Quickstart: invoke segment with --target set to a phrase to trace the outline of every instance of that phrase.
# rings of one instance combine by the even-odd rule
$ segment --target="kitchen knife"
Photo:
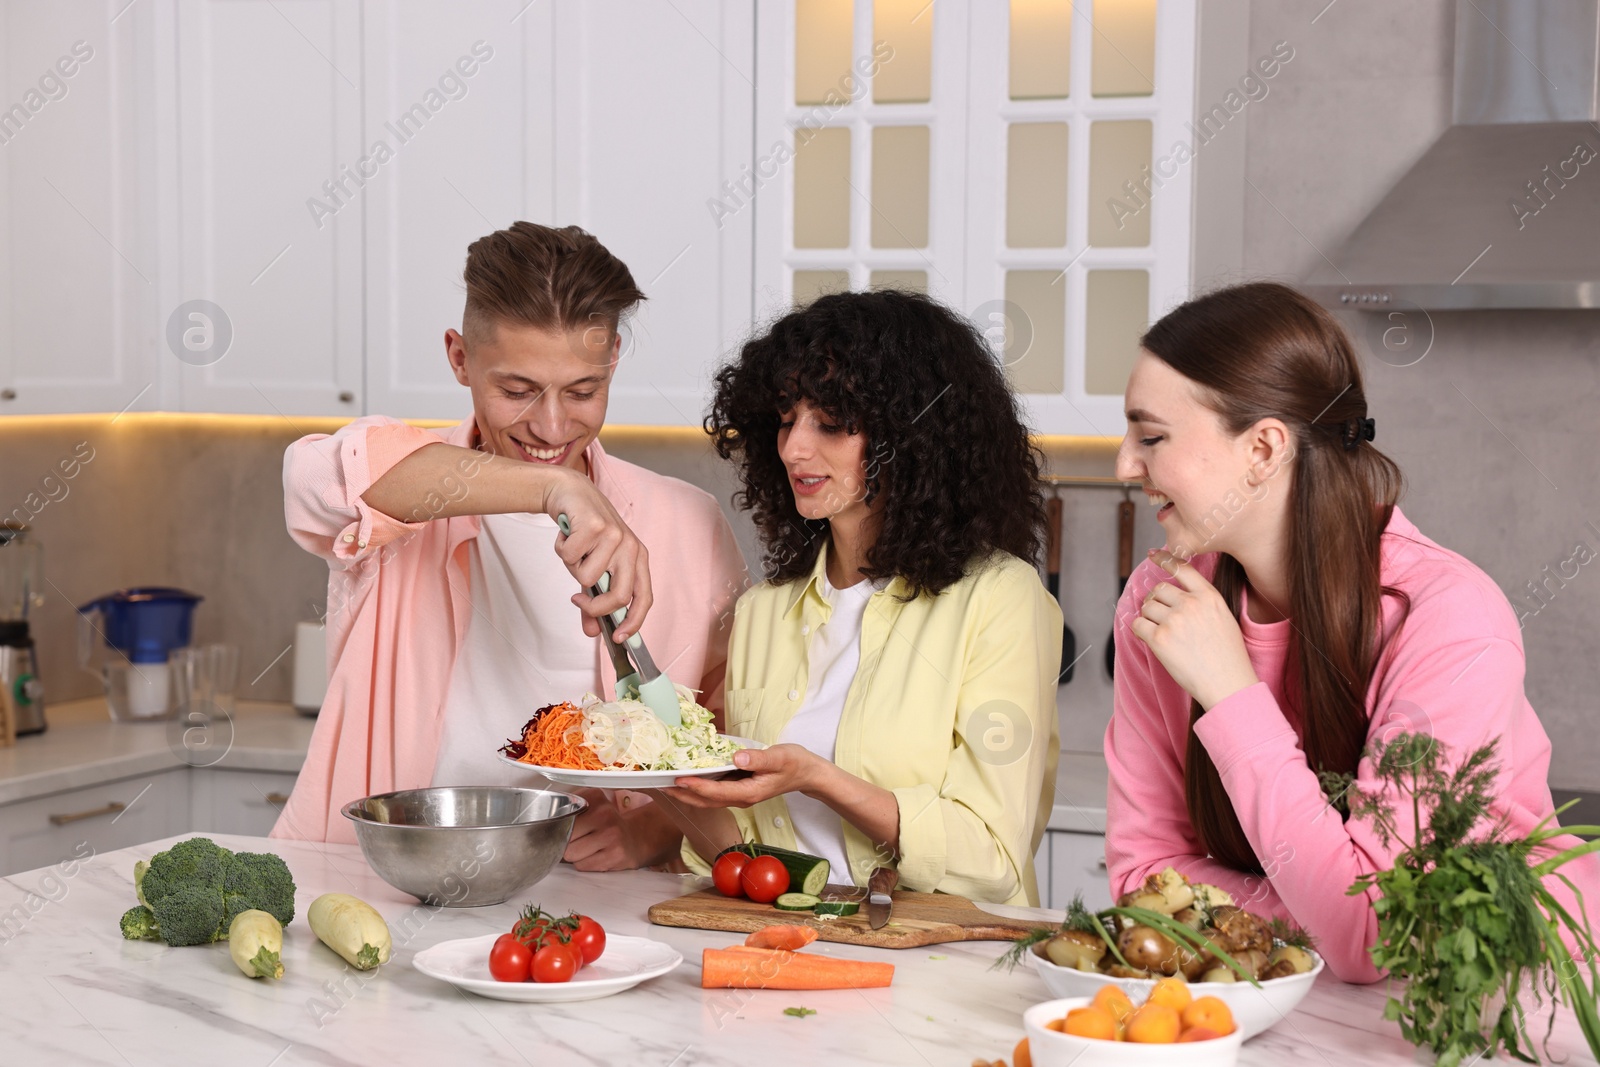
[[[892,908],[892,899],[891,894],[898,881],[898,873],[894,868],[879,867],[874,870],[869,878],[867,912],[870,927],[875,930],[884,927],[889,921]]]
[[[1125,490],[1125,498],[1118,506],[1118,568],[1119,590],[1117,605],[1128,583],[1132,569],[1135,509]],[[1116,605],[1114,605],[1112,633],[1108,637],[1104,655],[1105,666],[1108,676],[1114,676],[1115,653]]]

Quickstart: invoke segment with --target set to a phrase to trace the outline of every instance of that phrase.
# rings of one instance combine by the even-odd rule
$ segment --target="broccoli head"
[[[201,944],[226,939],[231,921],[241,912],[256,909],[267,912],[285,926],[293,919],[295,883],[284,861],[277,854],[234,853],[205,837],[194,837],[135,865],[134,883],[141,906],[130,910],[120,921],[125,938],[159,938],[174,946]]]
[[[120,924],[122,935],[128,940],[161,940],[161,935],[154,915],[149,907],[141,904],[131,908],[121,917]]]
[[[186,946],[218,941],[226,936],[227,926],[225,919],[226,911],[222,894],[215,888],[202,883],[177,885],[153,900],[150,908],[155,918],[162,939],[171,946]]]
[[[220,895],[233,853],[205,837],[196,837],[180,842],[169,849],[154,856],[141,877],[137,863],[135,870],[136,887],[140,899],[153,910],[161,898],[179,887],[208,886]]]
[[[287,865],[276,854],[239,852],[233,855],[224,879],[223,892],[226,910],[225,928],[239,913],[254,909],[266,911],[286,927],[293,919],[295,906],[294,897],[296,886]]]

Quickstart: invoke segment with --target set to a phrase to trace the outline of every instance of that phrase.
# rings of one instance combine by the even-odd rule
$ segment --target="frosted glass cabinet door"
[[[360,8],[339,0],[299,0],[291,5],[262,0],[179,0],[177,7],[177,127],[179,264],[164,292],[163,315],[179,321],[162,324],[162,354],[178,372],[180,407],[188,411],[297,415],[358,415],[362,412],[361,283],[361,203],[365,150],[360,121]]]
[[[148,12],[132,11],[110,24],[105,4],[88,0],[41,3],[6,0],[0,6],[0,192],[0,415],[119,411],[131,404],[143,410],[156,406],[154,330],[144,328],[157,315],[157,252],[146,220],[153,208],[153,184],[138,164],[137,137],[149,128],[152,110],[150,72],[132,54],[141,33],[148,34]]]

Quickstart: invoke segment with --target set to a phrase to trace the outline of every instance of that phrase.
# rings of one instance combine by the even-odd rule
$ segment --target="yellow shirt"
[[[1063,628],[1062,613],[1030,565],[1008,554],[997,554],[940,594],[903,601],[910,587],[898,576],[871,597],[862,623],[860,664],[846,696],[836,740],[835,765],[894,794],[899,806],[900,887],[957,894],[976,900],[1030,906],[1039,904],[1033,859],[1051,812],[1059,745],[1055,697]],[[730,642],[725,704],[727,733],[773,744],[807,694],[809,633],[828,619],[832,608],[819,590],[828,554],[824,546],[808,579],[754,586],[738,599]],[[796,843],[786,801],[779,796],[745,809],[732,809],[745,840],[791,849]],[[845,819],[845,850],[855,883],[864,885],[874,866],[887,865],[879,847]],[[685,843],[682,854],[692,870],[707,874],[707,863]]]

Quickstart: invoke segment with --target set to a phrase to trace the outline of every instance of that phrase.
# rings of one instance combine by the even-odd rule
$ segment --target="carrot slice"
[[[893,964],[834,958],[782,950],[735,946],[723,949],[704,949],[702,959],[702,988],[754,988],[800,990],[848,989],[888,987],[891,983],[894,970]]]
[[[743,944],[748,947],[797,951],[818,938],[818,931],[812,927],[790,924],[778,924],[767,926],[750,934]]]

